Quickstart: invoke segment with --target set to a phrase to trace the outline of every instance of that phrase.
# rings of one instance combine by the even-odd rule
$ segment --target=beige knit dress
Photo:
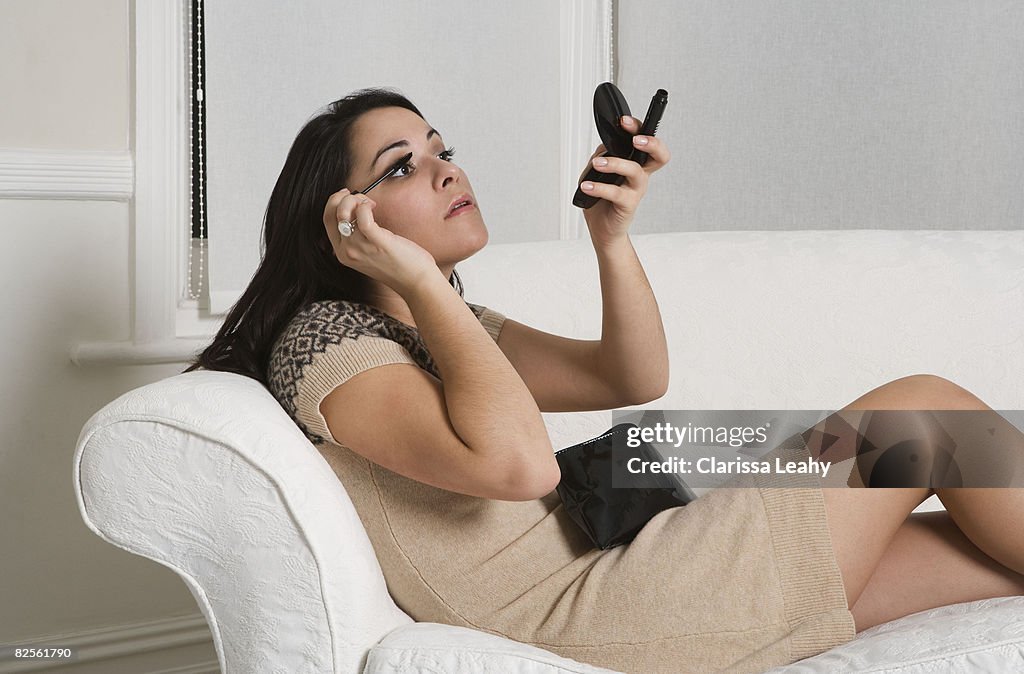
[[[385,364],[408,363],[440,376],[417,330],[367,304],[323,300],[301,309],[275,341],[267,373],[271,391],[331,465],[353,502],[372,543],[393,600],[415,620],[470,627],[540,647],[566,657],[628,673],[758,672],[822,652],[852,639],[856,631],[830,541],[821,488],[773,488],[762,475],[743,475],[735,487],[718,487],[684,507],[665,510],[650,521],[630,545],[597,551],[566,515],[556,491],[538,500],[519,502],[482,499],[435,488],[384,469],[335,442],[319,409],[320,401],[354,374]],[[487,332],[497,341],[505,316],[487,308],[467,303]],[[768,455],[799,461],[809,454],[798,434]]]

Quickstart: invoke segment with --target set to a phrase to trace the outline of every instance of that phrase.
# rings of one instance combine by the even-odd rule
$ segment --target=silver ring
[[[345,237],[349,237],[357,227],[357,223],[355,221],[351,222],[343,220],[338,223],[338,228],[341,235]]]

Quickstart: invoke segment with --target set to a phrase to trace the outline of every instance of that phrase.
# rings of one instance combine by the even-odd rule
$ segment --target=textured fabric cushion
[[[831,674],[835,672],[883,672],[895,674],[928,674],[955,672],[984,674],[1010,672],[1024,672],[1024,596],[987,599],[941,607],[913,614],[871,628],[860,633],[855,640],[829,651],[784,667],[774,668],[763,674]]]
[[[884,382],[909,374],[930,372],[952,379],[990,401],[995,409],[1017,410],[1024,406],[1024,377],[1004,375],[1024,372],[1021,308],[1024,302],[1024,231],[909,231],[871,229],[834,231],[738,231],[649,234],[631,237],[661,308],[671,359],[670,384],[667,396],[645,406],[666,409],[836,409]],[[598,339],[601,334],[601,294],[594,247],[584,232],[584,240],[489,245],[458,266],[469,299],[533,327],[580,339]],[[596,420],[584,430],[572,413],[555,421],[559,447],[583,440],[589,430],[605,431]]]
[[[364,674],[417,674],[425,672],[438,673],[497,674],[617,674],[612,670],[596,667],[558,656],[545,650],[472,629],[434,623],[416,623],[395,629],[369,653]]]
[[[768,670],[765,674],[833,674],[837,672],[867,672],[908,674],[1024,672],[1024,597],[1004,597],[946,606],[913,614],[863,631],[852,641],[824,653],[789,665]],[[427,623],[417,623],[396,629],[370,652],[364,674],[411,674],[415,672],[531,673],[578,672],[585,673],[609,671],[562,658],[536,648],[465,628]]]

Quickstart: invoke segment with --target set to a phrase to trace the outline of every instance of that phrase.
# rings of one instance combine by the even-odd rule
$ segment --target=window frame
[[[70,358],[77,364],[132,364],[187,363],[208,344],[225,317],[208,313],[208,300],[187,299],[188,275],[186,264],[191,245],[190,160],[191,146],[189,77],[186,48],[192,39],[188,0],[133,0],[129,3],[130,45],[133,73],[133,122],[131,132],[135,177],[130,210],[130,226],[134,236],[130,306],[132,335],[129,341],[83,342],[73,345]],[[599,141],[592,122],[592,92],[598,83],[612,79],[613,0],[568,0],[560,3],[560,69],[562,82],[561,121],[562,140],[560,239],[579,239],[585,225],[580,210],[570,206],[573,186],[580,170],[580,158],[588,156]]]

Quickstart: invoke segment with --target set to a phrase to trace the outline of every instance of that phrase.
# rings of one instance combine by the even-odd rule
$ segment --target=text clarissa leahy
[[[708,474],[752,473],[801,474],[819,473],[825,478],[831,466],[832,461],[818,461],[812,458],[801,461],[785,461],[775,457],[775,462],[765,461],[720,460],[714,457],[702,457],[696,460],[670,457],[660,461],[646,461],[636,456],[627,461],[627,471],[636,474],[651,473]]]

